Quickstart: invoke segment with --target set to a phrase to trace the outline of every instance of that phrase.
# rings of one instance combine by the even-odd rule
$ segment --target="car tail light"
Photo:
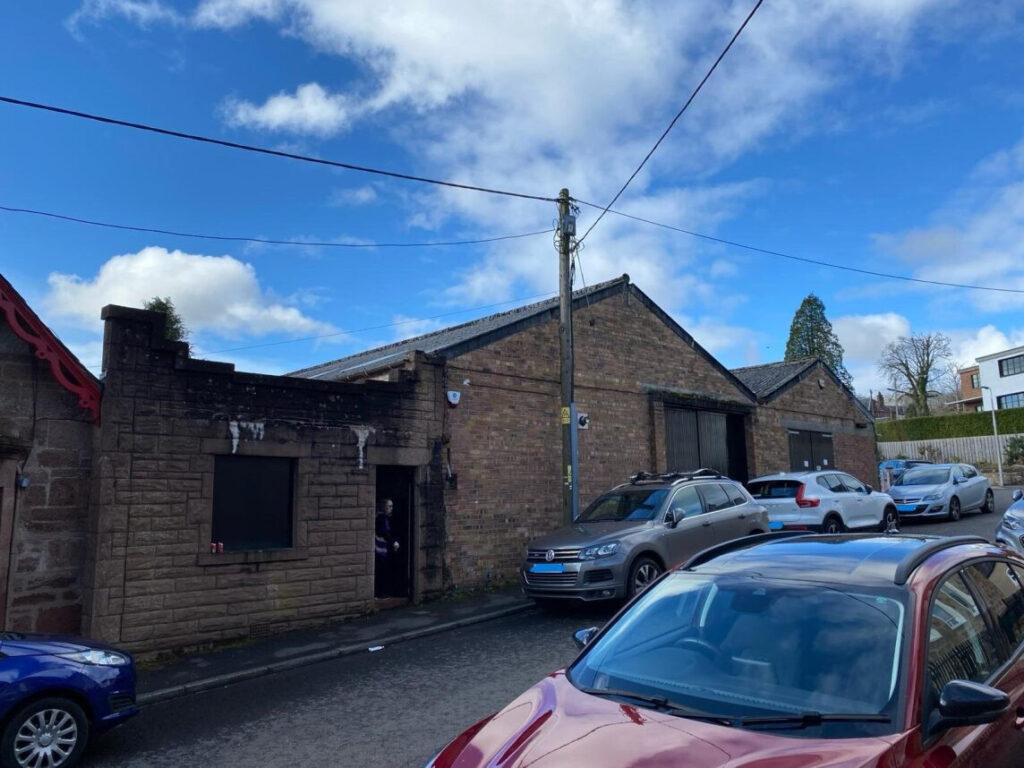
[[[802,508],[817,507],[820,503],[820,498],[806,498],[804,495],[806,484],[801,483],[797,491],[795,498],[796,504]]]

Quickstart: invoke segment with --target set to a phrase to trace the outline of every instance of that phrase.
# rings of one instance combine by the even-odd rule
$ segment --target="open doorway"
[[[380,512],[386,499],[391,499],[393,511],[389,523],[390,535],[398,545],[397,551],[393,547],[386,557],[375,557],[375,596],[379,598],[387,597],[409,599],[413,593],[413,566],[416,543],[414,533],[415,487],[414,483],[415,467],[405,466],[378,466],[376,470],[376,509]]]

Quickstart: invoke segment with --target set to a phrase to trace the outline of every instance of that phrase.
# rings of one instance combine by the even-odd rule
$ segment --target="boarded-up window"
[[[254,457],[250,456],[216,456],[215,461],[212,540],[223,543],[225,551],[286,548],[292,546],[292,517],[294,460],[289,458]]]

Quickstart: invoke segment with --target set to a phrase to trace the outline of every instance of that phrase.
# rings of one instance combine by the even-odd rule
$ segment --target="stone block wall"
[[[36,358],[29,345],[13,333],[0,316],[0,485],[4,488],[0,530],[0,598],[4,629],[23,631],[79,632],[82,601],[81,571],[84,562],[89,501],[89,488],[95,428],[88,412],[79,407],[78,398],[58,384],[47,363]],[[14,481],[20,475],[28,481],[28,488],[17,488]]]
[[[104,356],[106,372],[102,422],[94,472],[95,501],[91,518],[85,626],[92,635],[141,651],[165,649],[281,631],[365,612],[373,606],[373,523],[376,496],[375,463],[406,463],[421,467],[421,483],[431,486],[434,405],[432,387],[423,395],[413,380],[346,384],[240,373],[228,365],[189,360],[184,346],[163,341],[163,317],[146,311],[107,307]],[[243,455],[293,459],[293,539],[291,548],[210,554],[216,455]]]

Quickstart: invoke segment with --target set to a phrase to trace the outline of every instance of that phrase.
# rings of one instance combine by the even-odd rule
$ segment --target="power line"
[[[475,245],[528,237],[550,233],[554,229],[549,229],[525,233],[459,241],[443,241],[408,243],[395,242],[371,243],[347,243],[291,240],[281,240],[243,236],[227,236],[184,232],[91,220],[53,212],[0,205],[0,211],[28,214],[92,226],[121,230],[221,241],[243,242],[276,245],[356,249],[363,248],[402,248]]]
[[[0,102],[26,107],[108,124],[199,142],[268,155],[296,160],[393,178],[466,190],[547,202],[556,202],[555,198],[539,196],[417,176],[282,151],[162,128],[146,124],[127,121],[36,102],[28,101],[0,95]]]
[[[407,324],[419,323],[425,320],[434,320],[459,314],[537,299],[548,298],[556,294],[549,292],[484,305],[480,305],[424,318],[404,320],[393,323],[312,336],[216,350],[200,353],[204,355],[210,355],[297,343],[396,327]],[[101,362],[83,366],[90,369],[101,368]]]
[[[709,241],[758,253],[829,268],[852,272],[888,279],[893,279],[946,287],[1019,294],[1024,294],[1024,289],[1019,289],[948,282],[869,270],[785,253],[708,235],[659,222],[619,211],[608,209],[608,212],[619,216]],[[578,204],[601,210],[600,205],[576,199]]]
[[[597,225],[645,165],[687,109],[726,55],[763,2],[763,0],[758,0],[754,6],[715,61],[678,112],[637,167],[597,218],[577,242],[577,246],[582,243],[589,234]]]

